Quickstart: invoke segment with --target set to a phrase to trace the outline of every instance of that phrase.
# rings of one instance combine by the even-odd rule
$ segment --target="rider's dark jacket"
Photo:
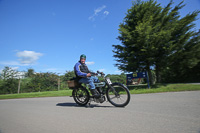
[[[76,77],[78,80],[82,78],[86,78],[88,73],[93,73],[91,72],[90,72],[86,64],[84,63],[83,65],[80,61],[76,63],[74,67],[74,71],[76,75]]]

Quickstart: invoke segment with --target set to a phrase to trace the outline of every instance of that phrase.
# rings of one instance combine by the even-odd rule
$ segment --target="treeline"
[[[19,72],[9,67],[5,67],[2,71],[0,77],[0,94],[7,94],[22,93],[33,92],[48,91],[52,91],[59,90],[68,89],[67,83],[66,81],[70,78],[68,73],[67,71],[65,75],[59,76],[58,74],[50,72],[40,73],[38,73],[34,72],[34,69],[28,69],[28,71],[26,72]]]
[[[67,72],[63,75],[59,75],[55,73],[49,72],[41,73],[37,73],[33,70],[35,69],[28,69],[27,72],[18,72],[18,71],[6,66],[2,71],[0,77],[0,94],[8,94],[23,93],[36,92],[49,91],[64,90],[69,89],[68,86],[67,81],[74,77],[75,77],[74,71],[65,71]],[[126,75],[124,74],[120,74],[122,75],[106,75],[109,76],[112,82],[115,82],[126,83]],[[101,82],[102,78],[100,78],[100,80]]]

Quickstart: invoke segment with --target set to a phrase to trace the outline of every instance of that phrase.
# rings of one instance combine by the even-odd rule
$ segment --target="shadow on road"
[[[98,107],[105,108],[116,108],[118,107],[110,106],[103,106],[96,104],[90,104],[90,107],[89,105],[83,106],[81,106],[75,103],[59,103],[57,104],[56,105],[56,106],[69,107],[77,107],[90,108]]]

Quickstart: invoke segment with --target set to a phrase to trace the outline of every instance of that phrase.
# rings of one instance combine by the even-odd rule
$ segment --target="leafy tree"
[[[198,82],[199,84],[200,78],[200,61],[196,66],[191,69],[188,70],[187,74],[184,75],[184,77],[186,77],[188,81],[186,82]]]
[[[73,72],[75,71],[66,71],[66,72],[63,78],[64,81],[67,81],[73,78],[74,77],[76,77],[75,73]]]
[[[48,73],[37,73],[32,76],[30,81],[28,82],[27,83],[27,91],[31,92],[44,91],[57,90],[58,84],[58,75],[54,74],[56,73],[52,73],[46,72]]]
[[[121,84],[126,84],[126,75],[123,73],[119,74],[121,75],[113,74],[109,74],[105,76],[108,77],[109,77],[113,83],[116,82],[123,83]]]
[[[30,68],[29,68],[25,75],[25,77],[33,77],[35,72],[34,73],[34,69]]]
[[[17,92],[18,79],[16,79],[17,77],[18,72],[15,70],[7,66],[2,70],[1,77],[3,80],[1,80],[0,87],[0,94],[4,94],[15,93]]]
[[[116,66],[121,70],[128,72],[143,71],[148,71],[151,83],[153,83],[151,69],[154,68],[156,69],[156,73],[157,81],[160,82],[162,78],[161,77],[163,71],[166,67],[169,61],[169,57],[173,55],[185,47],[186,43],[191,42],[190,38],[197,34],[191,29],[196,25],[192,23],[195,21],[199,11],[195,11],[189,14],[182,18],[180,18],[179,11],[181,9],[185,6],[182,2],[176,6],[172,10],[171,5],[174,3],[171,0],[168,5],[163,9],[160,4],[157,3],[157,1],[151,0],[144,2],[137,0],[129,10],[124,20],[120,25],[119,31],[120,35],[118,37],[122,44],[120,45],[113,45],[114,49],[113,51],[117,62]]]
[[[165,78],[164,80],[168,82],[196,82],[200,81],[200,59],[200,29],[189,41],[185,43],[185,45],[170,56],[169,55],[169,60],[170,60],[165,71],[164,72]]]
[[[4,66],[6,67],[2,70],[1,77],[3,80],[10,79],[11,78],[12,79],[17,77],[18,72],[15,70],[7,66]]]

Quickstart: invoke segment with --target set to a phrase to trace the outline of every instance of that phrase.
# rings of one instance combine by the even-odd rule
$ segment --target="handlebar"
[[[105,76],[106,75],[102,72],[97,71],[97,74],[101,74],[101,76]]]
[[[91,76],[98,76],[98,74],[100,74],[102,78],[103,77],[106,75],[102,72],[97,71],[97,73],[91,72]]]

